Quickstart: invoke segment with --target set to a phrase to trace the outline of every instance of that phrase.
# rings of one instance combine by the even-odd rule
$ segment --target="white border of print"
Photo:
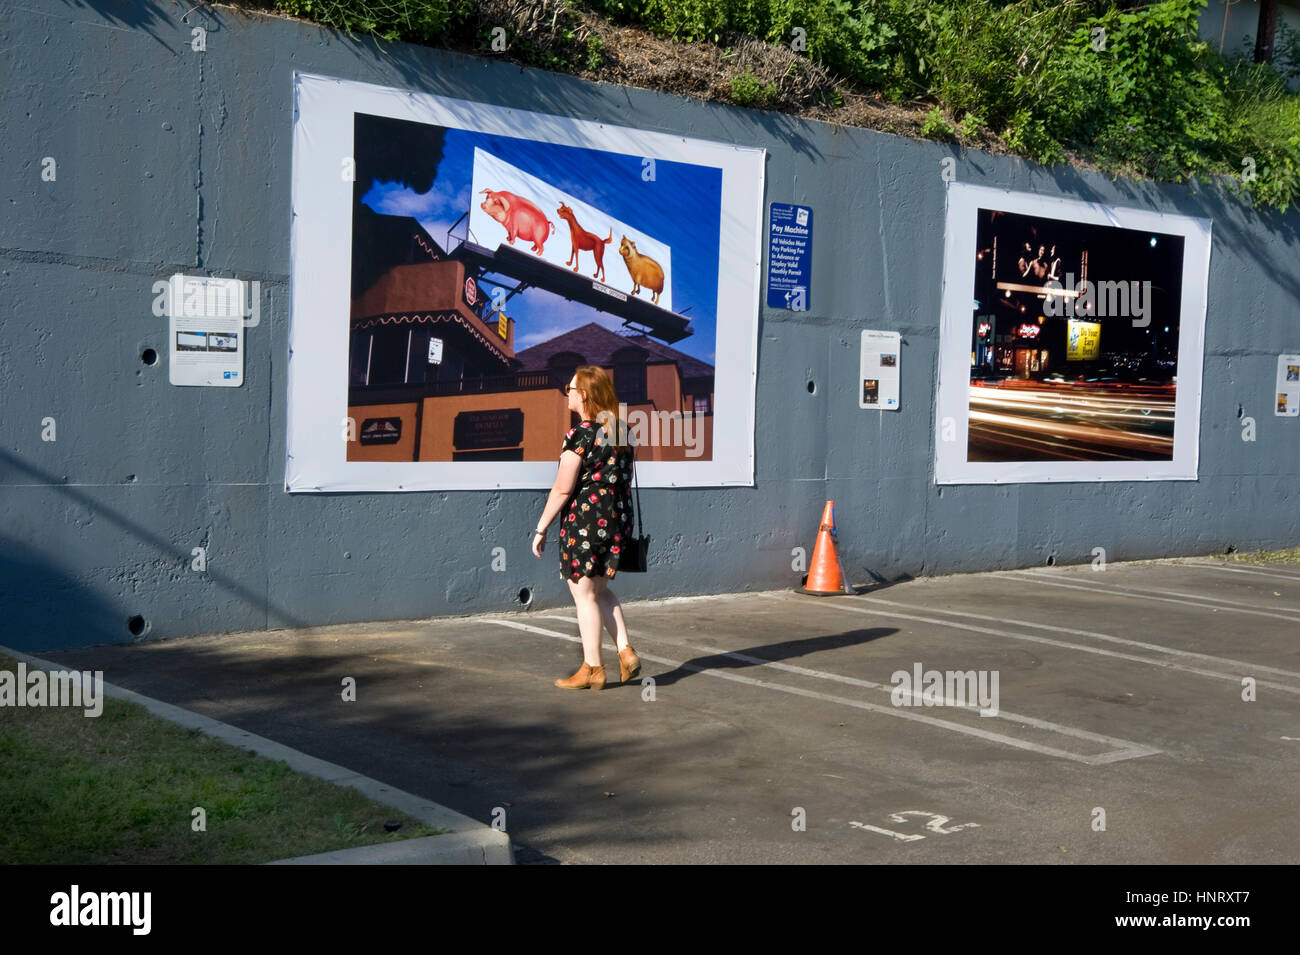
[[[290,492],[390,491],[506,488],[545,489],[554,481],[556,462],[347,462],[342,434],[347,411],[352,183],[342,180],[341,161],[353,153],[353,115],[357,112],[720,168],[722,173],[718,310],[716,328],[714,444],[712,461],[638,462],[638,483],[647,487],[754,485],[755,380],[761,257],[765,151],[476,103],[295,71],[291,207],[291,276],[285,485]],[[556,434],[556,459],[564,435]]]
[[[935,484],[1197,480],[1204,337],[1212,222],[1208,220],[953,182],[948,183],[944,270],[935,429]],[[1169,461],[1066,461],[970,462],[966,461],[970,379],[970,341],[978,213],[979,208],[1183,236],[1184,245],[1173,459]],[[955,440],[943,441],[943,422],[950,417],[955,423]]]

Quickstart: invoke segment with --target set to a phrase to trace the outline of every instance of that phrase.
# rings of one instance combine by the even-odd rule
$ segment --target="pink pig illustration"
[[[516,237],[533,244],[532,251],[541,256],[546,241],[555,228],[555,224],[548,219],[538,206],[524,198],[509,192],[482,189],[487,198],[481,204],[481,209],[505,227],[510,244],[514,244]]]

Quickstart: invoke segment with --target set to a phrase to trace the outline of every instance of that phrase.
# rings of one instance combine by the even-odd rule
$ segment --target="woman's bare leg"
[[[622,650],[628,646],[628,633],[620,602],[612,590],[608,589],[608,583],[607,578],[600,578],[596,588],[597,601],[600,609],[603,626],[615,639],[618,651]]]
[[[583,647],[584,661],[592,667],[601,666],[601,642],[602,610],[597,598],[595,582],[592,577],[582,577],[576,582],[569,580],[567,582],[575,603]]]

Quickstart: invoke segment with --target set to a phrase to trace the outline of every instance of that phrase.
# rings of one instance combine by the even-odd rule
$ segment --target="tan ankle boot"
[[[639,674],[640,668],[639,658],[630,645],[619,651],[620,680],[625,683]]]
[[[605,668],[602,666],[592,667],[584,661],[582,665],[574,675],[567,679],[553,681],[557,687],[574,690],[587,689],[599,690],[603,689],[606,681]]]

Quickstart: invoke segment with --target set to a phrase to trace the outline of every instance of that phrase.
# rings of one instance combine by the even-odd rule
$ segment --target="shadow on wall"
[[[207,28],[211,20],[212,11],[203,10],[209,16],[206,20],[187,14],[185,10],[197,5],[189,4],[180,10],[176,10],[176,4],[162,0],[137,0],[131,3],[104,2],[104,0],[60,0],[66,8],[96,15],[103,20],[117,25],[138,30],[155,38],[159,43],[169,47],[174,43],[179,28],[185,28],[181,35],[185,42],[189,41],[189,28],[197,26]]]
[[[119,609],[35,551],[28,543],[0,535],[0,644],[27,652],[109,643],[120,643],[131,638],[128,621]]]
[[[141,614],[149,611],[134,603],[127,608],[94,591],[59,567],[56,558],[34,549],[32,541],[0,536],[0,644],[27,651],[131,642],[149,638],[154,627]],[[181,568],[191,560],[188,545],[180,546],[155,530],[145,527],[81,490],[7,452],[0,450],[0,476],[11,470],[26,476],[30,481],[61,493],[70,505],[121,530],[126,538],[142,544],[151,551],[148,558]],[[277,628],[299,628],[308,624],[285,608],[271,603],[267,595],[209,567],[205,574],[206,579],[239,602],[258,609],[264,620],[275,619]],[[152,636],[156,639],[179,635],[161,626]],[[119,571],[140,564],[125,561]],[[126,584],[133,587],[137,581],[131,578]]]
[[[358,67],[349,78],[384,86],[406,88],[459,99],[504,104],[513,108],[588,119],[631,105],[626,88],[613,87],[501,59],[496,73],[484,73],[476,68],[487,64],[488,57],[434,47],[381,41],[371,35],[352,35],[322,25],[275,16],[268,1],[264,9],[203,7],[181,19],[183,11],[176,11],[173,3],[156,0],[137,0],[128,4],[106,4],[99,0],[63,0],[68,6],[85,8],[104,20],[148,34],[171,50],[179,42],[190,43],[190,30],[201,27],[210,39],[224,30],[255,30],[267,22],[296,29],[304,42],[314,42],[317,32],[327,33],[332,41],[355,54]],[[822,156],[800,120],[780,113],[743,109],[729,104],[704,102],[703,107],[746,116],[745,122],[755,124],[785,146],[814,160]],[[680,103],[685,97],[637,89],[636,96],[661,96],[670,104]],[[384,79],[364,75],[378,58],[383,60]],[[419,186],[421,172],[406,181],[419,193],[428,190]],[[521,71],[532,77],[544,78],[541,83],[520,82]],[[292,96],[286,79],[285,87],[277,95]],[[611,88],[623,99],[621,103],[611,98]],[[453,68],[448,70],[442,56],[452,61]],[[638,126],[631,115],[624,125]]]

